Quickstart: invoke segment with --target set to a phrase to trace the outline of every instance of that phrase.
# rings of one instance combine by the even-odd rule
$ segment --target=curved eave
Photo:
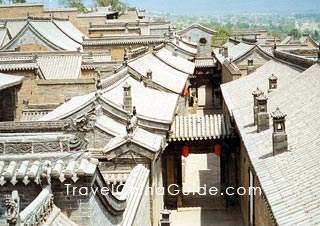
[[[36,28],[34,28],[28,21],[26,24],[13,39],[10,40],[6,45],[1,48],[1,50],[5,50],[10,49],[11,46],[26,32],[28,28],[42,41],[49,46],[54,50],[66,50],[58,46],[50,41],[44,37],[38,32]]]

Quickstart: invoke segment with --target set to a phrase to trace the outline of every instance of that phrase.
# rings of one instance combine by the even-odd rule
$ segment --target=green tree
[[[107,6],[111,5],[112,7],[113,8],[123,12],[127,8],[127,4],[121,1],[117,0],[96,0],[98,6],[104,7]]]
[[[78,11],[81,12],[87,12],[87,10],[83,3],[83,0],[59,0],[60,2],[68,7],[72,7],[77,8]]]
[[[320,39],[320,35],[318,30],[314,30],[313,35],[312,33],[312,38],[315,40],[319,40]]]
[[[215,35],[212,39],[212,45],[215,46],[221,46],[227,42],[228,40],[228,30],[226,28],[222,27],[220,27],[217,32],[216,37]]]
[[[289,33],[289,35],[291,35],[295,37],[296,38],[300,38],[301,36],[301,32],[297,29],[296,28],[292,29]]]

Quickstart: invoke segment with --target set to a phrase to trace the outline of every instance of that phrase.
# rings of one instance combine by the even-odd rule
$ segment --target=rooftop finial
[[[132,135],[137,126],[137,124],[138,120],[136,116],[136,109],[134,105],[132,112],[128,111],[127,112],[127,123],[126,128],[128,141],[130,141],[132,137]]]
[[[17,189],[16,191],[15,189],[13,192],[12,190],[12,195],[8,195],[5,200],[5,205],[7,209],[7,223],[10,225],[16,225],[20,224],[20,200]]]
[[[276,120],[282,119],[286,119],[284,118],[288,115],[286,114],[284,114],[284,113],[280,111],[279,107],[277,107],[275,111],[271,113],[271,117],[274,119],[278,119]]]
[[[269,92],[275,89],[277,89],[277,82],[278,78],[273,74],[268,78],[269,82]]]
[[[280,111],[279,107],[277,107],[275,111],[271,113],[271,116],[273,120],[273,131],[272,135],[273,147],[273,154],[274,156],[288,150],[288,143],[286,131],[285,126],[285,118],[287,115]]]
[[[124,52],[124,56],[123,57],[124,63],[126,66],[128,59],[128,51],[125,47]]]
[[[318,44],[319,47],[318,52],[318,57],[317,62],[320,63],[320,41]]]
[[[267,102],[268,98],[263,94],[259,95],[261,96],[256,97],[258,110],[257,113],[257,132],[260,132],[265,130],[269,128],[269,115],[267,111]]]
[[[263,94],[263,93],[257,86],[256,91],[255,89],[252,93],[254,100],[253,112],[254,114],[254,125],[257,125],[257,120],[258,106],[257,97]]]
[[[131,85],[127,83],[126,82],[123,86],[124,96],[123,103],[123,107],[125,111],[131,111],[132,109],[132,102],[131,89]]]
[[[102,90],[101,75],[100,71],[98,71],[97,73],[97,77],[96,81],[97,79],[96,85],[96,89],[97,91]]]

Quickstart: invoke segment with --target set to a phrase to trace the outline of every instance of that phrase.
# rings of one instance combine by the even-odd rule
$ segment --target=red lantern
[[[185,145],[182,147],[182,156],[184,157],[188,157],[189,153],[189,146]]]
[[[221,144],[216,144],[214,147],[214,151],[215,155],[220,156],[221,154]]]
[[[185,87],[182,93],[182,96],[186,96],[188,93],[188,86],[185,86]]]

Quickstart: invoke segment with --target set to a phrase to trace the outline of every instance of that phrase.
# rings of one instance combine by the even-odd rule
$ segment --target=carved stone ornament
[[[33,145],[33,149],[34,153],[49,152],[60,152],[61,150],[60,142],[54,141],[52,142],[38,143],[34,143]]]
[[[6,143],[5,148],[5,153],[8,154],[16,154],[27,153],[31,153],[32,151],[32,144],[30,143]]]
[[[13,195],[7,195],[4,203],[7,209],[6,214],[7,212],[7,222],[10,226],[17,225],[19,222],[20,201],[20,199],[17,191],[13,191],[12,194]]]
[[[53,196],[54,195],[50,194],[48,196],[29,216],[23,221],[23,225],[34,226],[40,226],[44,224],[45,223],[52,212],[53,208]]]
[[[75,135],[75,136],[69,143],[70,149],[71,151],[75,150],[84,149],[86,148],[89,142],[85,137],[87,132],[91,131],[94,127],[96,120],[96,109],[94,105],[92,111],[77,119],[73,119],[71,118],[64,126],[64,130],[71,133]]]

